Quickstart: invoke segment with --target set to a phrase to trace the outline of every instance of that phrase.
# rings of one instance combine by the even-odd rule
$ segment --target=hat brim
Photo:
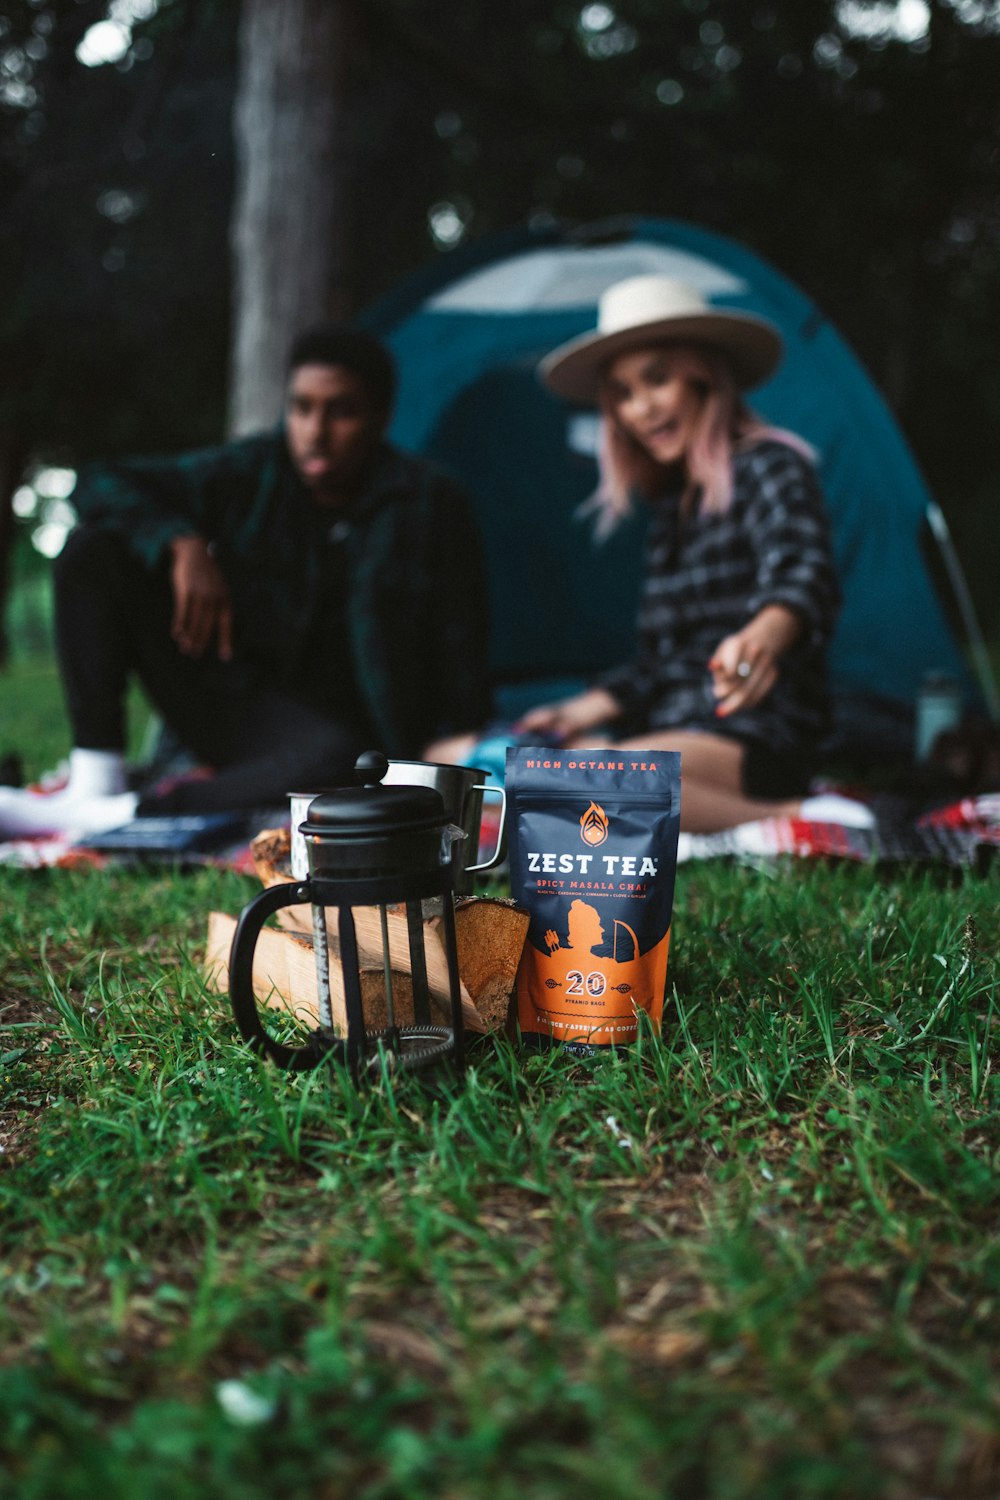
[[[783,338],[773,325],[750,314],[714,311],[661,319],[606,334],[595,330],[577,337],[553,350],[539,363],[538,375],[553,393],[571,403],[592,406],[598,405],[602,372],[610,359],[629,350],[666,342],[701,343],[728,355],[737,385],[742,391],[762,383],[777,368],[783,353]]]

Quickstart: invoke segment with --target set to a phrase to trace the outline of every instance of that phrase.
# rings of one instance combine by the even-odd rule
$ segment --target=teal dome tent
[[[712,303],[761,314],[781,328],[787,352],[775,377],[752,393],[752,404],[769,420],[804,436],[818,451],[844,601],[829,659],[841,739],[905,750],[912,742],[912,709],[922,682],[932,672],[956,678],[970,707],[978,701],[977,690],[933,584],[926,556],[929,506],[939,534],[944,525],[903,437],[877,389],[843,339],[802,291],[743,246],[678,221],[637,218],[566,233],[513,232],[453,253],[412,278],[370,310],[365,322],[392,347],[400,367],[400,390],[392,437],[403,446],[435,457],[459,476],[474,496],[490,567],[494,670],[501,709],[512,714],[625,658],[631,649],[643,521],[639,515],[605,543],[597,543],[578,508],[594,488],[596,420],[591,413],[569,411],[542,388],[534,372],[539,359],[554,346],[595,325],[597,297],[608,284],[634,274],[661,272],[693,282]]]

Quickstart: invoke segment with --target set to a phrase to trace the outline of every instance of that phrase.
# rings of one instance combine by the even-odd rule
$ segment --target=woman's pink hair
[[[766,439],[784,442],[813,462],[816,452],[797,435],[764,422],[745,402],[736,385],[727,356],[706,346],[668,344],[648,346],[668,348],[677,372],[701,391],[704,399],[685,462],[686,478],[681,504],[689,508],[699,490],[705,511],[723,513],[732,499],[732,455]],[[664,470],[635,439],[626,433],[617,421],[613,396],[606,380],[602,383],[600,406],[602,417],[598,458],[600,483],[585,508],[597,514],[596,531],[599,537],[607,536],[632,509],[634,492],[651,499],[663,488]]]

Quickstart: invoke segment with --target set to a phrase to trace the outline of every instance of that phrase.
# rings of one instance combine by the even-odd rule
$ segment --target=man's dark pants
[[[200,660],[183,655],[171,637],[172,593],[166,569],[149,569],[114,532],[82,524],[71,533],[55,567],[56,636],[59,665],[76,747],[123,751],[125,744],[124,702],[129,675],[136,672],[153,704],[184,747],[217,773],[209,779],[187,782],[165,793],[144,795],[138,812],[149,815],[206,812],[244,807],[279,806],[288,792],[349,783],[356,754],[371,746],[371,731],[361,724],[340,722],[334,712],[307,700],[246,661],[219,662],[213,641]]]

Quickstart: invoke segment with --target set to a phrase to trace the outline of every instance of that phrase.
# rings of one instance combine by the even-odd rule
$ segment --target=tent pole
[[[960,612],[979,681],[991,720],[995,722],[1000,721],[1000,696],[986,646],[970,595],[944,514],[939,505],[932,499],[926,507],[927,522],[940,548]]]

